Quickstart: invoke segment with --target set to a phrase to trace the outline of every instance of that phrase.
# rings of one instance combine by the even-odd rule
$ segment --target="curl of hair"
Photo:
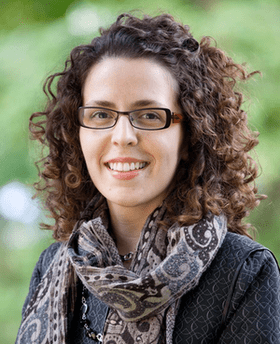
[[[248,74],[243,66],[236,63],[221,50],[212,45],[210,37],[204,37],[199,44],[192,36],[188,27],[176,22],[171,15],[165,14],[155,17],[144,16],[140,19],[127,13],[119,16],[109,29],[100,29],[100,36],[93,39],[90,44],[79,46],[73,49],[63,71],[49,76],[44,85],[44,92],[49,98],[45,111],[34,113],[30,119],[30,130],[33,138],[39,140],[43,147],[48,147],[48,153],[37,165],[42,183],[36,183],[34,187],[45,195],[47,207],[55,221],[54,226],[42,225],[54,231],[54,238],[60,241],[67,240],[81,212],[97,192],[88,172],[79,142],[79,126],[77,114],[78,107],[82,105],[83,86],[89,71],[93,65],[108,57],[141,58],[153,59],[167,68],[177,81],[179,86],[178,99],[184,118],[183,124],[184,136],[182,147],[182,158],[174,178],[174,188],[167,202],[170,219],[188,225],[198,221],[209,212],[216,214],[223,213],[227,216],[229,231],[249,236],[248,231],[250,224],[246,224],[242,221],[264,196],[258,195],[254,182],[257,175],[257,166],[248,153],[252,149],[258,144],[257,133],[252,133],[247,124],[247,115],[241,108],[244,96],[236,90],[236,82],[248,80],[255,72]],[[56,92],[52,89],[57,78]]]

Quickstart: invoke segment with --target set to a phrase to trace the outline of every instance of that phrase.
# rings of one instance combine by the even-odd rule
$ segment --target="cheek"
[[[97,143],[101,141],[90,132],[84,131],[81,128],[80,135],[80,141],[81,147],[84,157],[87,167],[88,165],[89,173],[91,168],[93,168],[95,163],[99,161],[97,160],[100,159],[100,155],[102,151],[102,150]]]
[[[158,167],[158,168],[163,169],[170,173],[175,172],[176,169],[178,164],[181,159],[180,149],[181,145],[181,142],[177,139],[173,137],[169,137],[162,140],[156,140],[158,141],[152,143],[150,147],[153,147],[150,151],[152,154]]]
[[[161,151],[164,152],[165,158],[169,162],[174,164],[174,169],[181,158],[182,138],[183,135],[181,126],[177,125],[173,127],[172,127],[170,131],[171,132],[168,132],[163,142]]]
[[[79,137],[81,146],[83,153],[86,157],[86,155],[94,156],[96,153],[104,151],[105,148],[108,142],[107,136],[106,133],[98,132],[93,132],[84,128],[80,129]]]

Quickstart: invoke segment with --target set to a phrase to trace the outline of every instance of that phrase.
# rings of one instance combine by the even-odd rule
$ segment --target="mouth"
[[[105,166],[107,166],[107,168],[113,171],[122,172],[128,172],[133,171],[140,170],[144,168],[148,165],[148,162],[130,162],[132,163],[124,162],[126,163],[118,162],[108,162],[110,163],[105,163]]]

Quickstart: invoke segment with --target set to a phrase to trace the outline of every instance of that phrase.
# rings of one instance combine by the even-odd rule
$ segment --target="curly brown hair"
[[[48,147],[48,155],[36,163],[42,183],[35,183],[36,192],[43,192],[46,198],[46,205],[55,221],[54,226],[43,224],[43,228],[52,229],[54,238],[60,241],[67,240],[81,212],[97,192],[87,170],[79,140],[79,126],[77,110],[82,104],[82,91],[85,80],[92,66],[107,57],[147,58],[156,61],[168,68],[179,84],[178,101],[183,113],[184,140],[182,146],[183,157],[178,167],[174,182],[175,188],[168,200],[167,206],[171,218],[181,224],[194,224],[209,212],[216,214],[224,213],[227,217],[229,230],[233,232],[248,235],[249,224],[245,224],[243,218],[266,196],[258,195],[254,181],[257,176],[257,166],[248,153],[254,147],[258,144],[257,135],[248,128],[246,113],[241,108],[244,96],[236,90],[236,81],[244,81],[257,72],[247,73],[244,67],[236,63],[222,51],[213,45],[210,37],[203,37],[200,44],[192,37],[189,27],[176,22],[170,14],[164,14],[154,17],[145,15],[141,18],[128,14],[121,14],[108,30],[100,29],[100,36],[93,39],[90,44],[78,46],[73,49],[63,71],[49,76],[44,85],[44,92],[49,98],[45,111],[34,113],[30,119],[30,129],[33,138],[39,140],[43,147]],[[57,77],[56,91],[51,90]]]

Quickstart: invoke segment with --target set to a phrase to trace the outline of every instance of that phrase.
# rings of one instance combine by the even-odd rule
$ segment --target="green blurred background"
[[[39,230],[39,222],[46,219],[39,202],[30,200],[33,192],[31,185],[38,178],[34,162],[38,157],[39,150],[37,144],[28,140],[28,119],[31,113],[43,109],[45,99],[42,90],[43,80],[52,72],[60,71],[66,58],[73,47],[80,44],[88,43],[97,32],[98,27],[110,24],[118,14],[135,9],[140,9],[147,13],[154,15],[163,12],[169,12],[179,20],[189,25],[194,36],[199,39],[203,36],[211,36],[215,38],[219,47],[223,49],[239,63],[246,62],[249,70],[262,70],[262,77],[257,76],[243,88],[248,97],[244,106],[248,113],[251,128],[260,132],[260,143],[254,155],[263,168],[258,182],[259,192],[269,196],[251,215],[249,220],[258,230],[256,240],[269,247],[280,261],[280,155],[279,151],[280,145],[280,85],[279,81],[280,71],[279,55],[280,49],[280,1],[261,1],[255,0],[235,1],[171,0],[145,1],[124,0],[72,2],[73,1],[42,0],[0,1],[0,94],[1,129],[0,142],[1,165],[0,180],[0,273],[1,277],[0,284],[0,343],[14,343],[21,318],[20,312],[27,292],[32,271],[41,251],[52,242],[51,233]]]

